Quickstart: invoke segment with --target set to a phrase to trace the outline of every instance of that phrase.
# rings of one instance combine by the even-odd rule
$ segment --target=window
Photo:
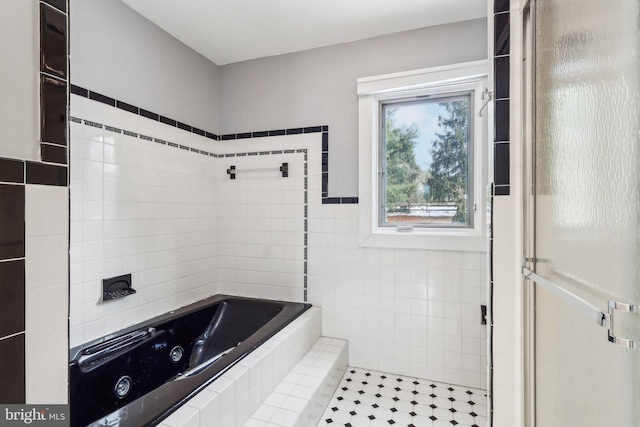
[[[482,103],[480,96],[486,84],[486,62],[480,61],[447,67],[368,78],[358,79],[360,148],[359,196],[360,202],[360,242],[364,246],[485,251],[485,223],[482,213],[485,207],[487,118],[476,115]]]
[[[380,226],[447,227],[473,227],[473,193],[468,190],[473,187],[473,145],[468,142],[473,123],[472,92],[463,93],[419,97],[381,102],[380,163],[382,172],[378,184],[381,204],[378,218]]]

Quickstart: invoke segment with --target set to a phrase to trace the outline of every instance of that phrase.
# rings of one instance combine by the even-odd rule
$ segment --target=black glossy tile
[[[256,138],[259,137],[265,137],[269,136],[269,132],[267,131],[262,131],[258,132],[254,132],[252,133],[252,137]]]
[[[116,107],[123,110],[130,112],[130,113],[139,114],[139,108],[127,103],[125,103],[121,101],[116,101]]]
[[[510,143],[499,143],[494,145],[494,185],[505,185],[510,184],[509,172],[510,166]]]
[[[206,137],[210,139],[216,140],[220,140],[219,139],[218,135],[214,134],[215,133],[206,132]]]
[[[341,199],[339,198],[330,198],[326,197],[322,199],[322,203],[325,204],[339,204],[341,203]]]
[[[70,93],[87,98],[88,98],[89,94],[88,90],[83,88],[76,85],[71,84],[70,87]]]
[[[178,123],[174,120],[167,117],[161,116],[159,116],[159,121],[162,123],[175,127],[177,124]]]
[[[40,63],[41,71],[66,79],[67,75],[67,19],[65,14],[42,3],[40,5]]]
[[[159,120],[159,115],[149,111],[141,108],[139,111],[139,114],[144,117],[147,118],[157,121]]]
[[[494,56],[498,56],[505,55],[509,54],[510,30],[510,13],[505,13],[503,14],[495,15],[494,20]]]
[[[237,139],[247,139],[252,137],[252,133],[248,132],[250,133],[243,133],[237,134]]]
[[[0,182],[24,183],[24,161],[21,160],[7,159],[0,158]]]
[[[509,88],[510,82],[510,59],[509,55],[504,57],[499,57],[494,59],[495,81],[495,98],[499,99],[510,98],[510,92]]]
[[[177,122],[177,127],[183,130],[190,132],[192,131],[192,127],[189,125],[179,122]]]
[[[115,99],[101,94],[96,92],[90,91],[89,94],[89,99],[97,101],[113,107],[115,107],[116,103],[115,104]]]
[[[25,346],[24,333],[16,336],[2,340],[0,340],[0,353],[2,356],[2,363],[0,363],[0,377],[2,380],[2,387],[0,387],[0,401],[4,404],[24,404],[26,396],[25,389]]]
[[[341,199],[341,203],[346,204],[355,204],[359,203],[358,197],[344,197],[342,198]]]
[[[235,140],[236,138],[236,134],[225,134],[227,135],[222,135],[221,140],[225,141],[226,140]]]
[[[67,167],[33,162],[26,162],[26,183],[29,184],[47,185],[58,186],[67,186]]]
[[[509,122],[510,115],[509,111],[509,107],[510,103],[508,99],[506,100],[499,100],[494,102],[495,112],[495,130],[494,141],[509,141],[509,131],[510,127]]]
[[[328,133],[323,133],[322,136],[322,150],[323,152],[327,152],[328,150]]]
[[[280,130],[272,130],[268,131],[269,136],[277,136],[286,135],[286,130],[282,129]]]
[[[290,128],[292,129],[287,129],[286,132],[287,135],[298,134],[304,133],[303,132],[303,128]]]
[[[323,152],[322,155],[322,172],[328,172],[328,152]]]
[[[65,0],[42,0],[46,3],[66,13],[67,9],[67,1]]]
[[[502,186],[495,186],[494,189],[494,195],[497,196],[503,196],[510,195],[510,186],[508,185],[504,185]]]
[[[325,126],[322,126],[322,131],[324,132],[328,132],[329,128],[327,125],[323,125]]]
[[[510,0],[494,0],[494,13],[509,11],[510,4]]]
[[[321,126],[315,126],[313,127],[307,127],[303,129],[304,133],[315,133],[323,131]]]
[[[25,186],[21,185],[0,184],[0,259],[11,259],[24,257],[25,253]]]
[[[324,193],[328,192],[328,174],[327,172],[323,172],[322,175],[322,192]]]
[[[66,147],[59,146],[46,144],[41,144],[41,160],[44,162],[56,163],[61,164],[67,164],[67,151]]]
[[[205,136],[206,134],[207,133],[203,130],[193,127],[192,130],[192,132],[196,134],[201,136]]]
[[[41,75],[41,91],[40,95],[41,99],[40,111],[41,123],[40,136],[42,142],[48,142],[60,145],[67,145],[67,87],[64,81],[47,76]]]
[[[15,260],[13,261],[0,262],[0,337],[14,334],[25,330],[25,260]]]

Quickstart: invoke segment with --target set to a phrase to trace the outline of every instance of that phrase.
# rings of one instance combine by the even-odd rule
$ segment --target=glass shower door
[[[640,425],[640,350],[632,348],[640,337],[640,313],[632,313],[638,306],[613,303],[640,304],[640,141],[639,0],[536,0],[535,5],[535,122],[532,227],[535,244],[527,267],[531,272],[526,286],[534,286],[533,367],[535,374],[532,390],[536,427],[630,427]]]

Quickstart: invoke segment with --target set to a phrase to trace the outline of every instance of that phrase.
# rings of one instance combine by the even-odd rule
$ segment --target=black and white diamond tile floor
[[[426,380],[349,367],[322,417],[317,427],[454,427],[487,427],[487,398],[484,390],[452,385]]]

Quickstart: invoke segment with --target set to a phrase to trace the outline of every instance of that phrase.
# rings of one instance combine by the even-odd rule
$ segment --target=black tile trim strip
[[[218,135],[180,122],[106,96],[72,84],[69,89],[73,94],[108,104],[156,121],[159,121],[170,126],[177,127],[186,131],[218,141],[227,141],[275,136],[295,135],[313,133],[322,133],[322,155],[323,159],[322,168],[322,204],[358,204],[358,197],[346,197],[328,198],[328,125],[260,131]],[[134,132],[106,126],[107,130],[117,129],[129,136],[139,136]],[[102,128],[102,124],[84,120],[84,124]],[[71,122],[79,123],[80,118],[70,117]],[[149,137],[140,135],[140,139],[153,140]],[[208,153],[212,157],[219,157],[219,155]],[[169,146],[178,146],[168,141]]]
[[[127,103],[81,87],[73,84],[70,84],[70,93],[79,96],[107,104],[144,117],[152,120],[161,122],[172,127],[177,127],[185,131],[208,137],[215,140],[220,140],[219,136],[214,133],[211,133],[181,122],[144,109]]]
[[[494,12],[493,16],[494,34],[493,44],[494,48],[494,69],[495,73],[494,90],[495,96],[494,101],[494,121],[493,125],[494,137],[494,173],[493,180],[494,184],[493,196],[504,196],[510,194],[510,163],[509,159],[510,145],[510,127],[509,123],[510,105],[510,13],[508,0],[494,0]]]

